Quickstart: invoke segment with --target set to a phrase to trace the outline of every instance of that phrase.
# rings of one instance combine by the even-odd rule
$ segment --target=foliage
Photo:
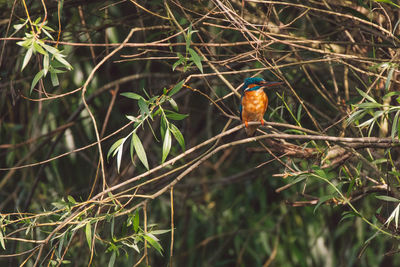
[[[198,1],[23,1],[0,1],[4,22],[0,27],[3,39],[0,54],[1,117],[0,140],[0,265],[20,266],[155,266],[397,266],[400,262],[398,255],[400,200],[400,93],[398,49],[400,32],[397,1],[382,0],[344,1]],[[266,92],[270,100],[264,123],[254,137],[248,139],[238,116],[241,82],[251,75],[274,81],[281,80],[286,85]]]

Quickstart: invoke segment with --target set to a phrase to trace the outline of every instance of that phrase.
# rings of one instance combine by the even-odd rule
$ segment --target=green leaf
[[[175,125],[171,123],[170,126],[170,130],[180,145],[183,151],[185,151],[185,143],[184,138],[181,132],[180,131]]]
[[[133,224],[133,228],[136,234],[138,232],[139,226],[139,209],[136,209],[136,211],[134,217]]]
[[[25,55],[21,69],[21,71],[25,68],[29,61],[31,57],[33,52],[33,48],[31,46],[26,53]]]
[[[51,28],[46,26],[45,25],[42,29],[42,30],[45,34],[47,36],[52,40],[54,41],[54,39],[48,31],[50,29],[51,31]]]
[[[141,141],[135,132],[133,134],[132,132],[132,137],[131,142],[132,142],[137,155],[138,155],[138,157],[147,170],[149,170],[149,167],[147,157],[143,146]]]
[[[43,58],[43,64],[44,76],[46,76],[49,69],[49,57],[48,53],[46,53]]]
[[[114,218],[116,217],[112,216],[110,230],[111,234],[111,238],[115,237],[114,236],[114,232],[115,220]]]
[[[92,238],[91,226],[90,222],[91,221],[87,222],[85,229],[85,233],[87,242],[90,250],[91,246]]]
[[[395,69],[394,67],[391,67],[388,73],[388,74],[385,84],[385,91],[388,91],[391,81],[392,77],[393,77],[393,73]]]
[[[35,76],[32,81],[30,90],[30,94],[31,94],[33,89],[41,78],[42,78],[44,74],[44,70],[43,69],[39,71]]]
[[[138,105],[142,115],[144,117],[145,113],[148,116],[150,116],[150,111],[146,102],[143,98],[140,98],[138,101]]]
[[[138,94],[131,92],[125,92],[120,94],[121,95],[128,98],[138,100],[141,98],[144,98]]]
[[[62,64],[65,65],[63,66],[69,70],[73,69],[72,68],[72,67],[69,62],[64,59],[62,55],[63,54],[54,54],[54,55],[57,60],[58,61]]]
[[[67,198],[70,203],[75,204],[76,204],[76,200],[70,195],[68,195]]]
[[[369,109],[374,108],[379,108],[383,106],[383,105],[379,103],[369,102],[365,102],[367,103],[363,103],[356,105],[356,106],[360,108],[371,108]]]
[[[34,41],[33,42],[33,47],[35,51],[40,53],[41,54],[46,55],[47,53],[40,45],[38,42]]]
[[[173,87],[169,93],[168,92],[168,96],[171,96],[175,94],[180,91],[184,83],[184,80],[181,81]]]
[[[381,195],[379,196],[375,196],[376,198],[384,201],[393,202],[400,202],[400,200],[393,197]]]
[[[54,87],[59,85],[59,82],[57,74],[55,72],[51,72],[50,75],[52,84]]]
[[[174,99],[170,98],[168,101],[170,102],[170,104],[174,110],[178,112],[179,110],[178,106]]]
[[[118,173],[120,172],[120,168],[122,159],[123,147],[123,143],[117,150],[117,169]],[[125,142],[125,137],[124,140]]]
[[[399,125],[399,120],[400,110],[398,110],[395,115],[393,122],[391,133],[391,138],[394,139],[396,135],[396,132],[400,137],[400,132],[398,127],[399,127],[400,123]]]
[[[371,102],[377,103],[376,102],[372,97],[368,95],[364,92],[361,90],[357,88],[356,89],[359,93],[360,95],[367,99]]]
[[[326,195],[321,197],[320,197],[318,202],[313,211],[314,215],[315,213],[315,212],[320,206],[322,204],[328,200],[333,198],[333,196],[331,195]]]
[[[191,56],[192,61],[193,61],[200,71],[202,73],[203,73],[203,69],[200,56],[198,55],[196,51],[190,48],[189,47],[189,52]]]
[[[189,48],[191,43],[192,30],[192,26],[190,23],[188,30],[188,32],[186,36],[186,50],[187,52]]]
[[[389,4],[394,6],[398,8],[400,8],[400,6],[394,3],[390,0],[373,0],[376,2],[380,2]]]
[[[60,51],[58,49],[43,43],[40,45],[46,50],[52,54],[54,54],[52,55],[60,54]]]
[[[165,115],[166,113],[167,118],[174,120],[180,120],[184,119],[189,116],[187,114],[183,114],[177,113],[173,111],[167,110],[165,110]]]
[[[120,138],[122,139],[117,140],[110,148],[107,154],[107,160],[108,160],[112,153],[123,143],[125,138]]]
[[[137,122],[141,122],[140,121],[139,119],[135,117],[130,115],[126,115],[126,118],[131,121]]]
[[[144,237],[152,247],[153,247],[162,255],[163,255],[162,252],[163,250],[159,243],[158,243],[156,239],[155,241],[155,236],[148,233],[144,236]]]
[[[162,162],[163,164],[168,155],[170,151],[171,145],[171,136],[169,128],[167,128],[165,133],[163,145],[162,152]]]
[[[0,229],[0,243],[3,249],[5,250],[6,249],[5,246],[4,238],[2,229]]]
[[[184,63],[185,59],[184,58],[180,58],[173,64],[172,68],[173,72],[175,70],[177,66],[182,65],[180,64]]]
[[[113,251],[108,264],[108,267],[113,267],[115,263],[116,257],[116,251]]]

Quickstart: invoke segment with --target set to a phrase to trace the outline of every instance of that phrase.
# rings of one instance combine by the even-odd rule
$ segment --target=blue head
[[[244,91],[247,89],[251,89],[248,87],[250,86],[252,90],[256,90],[259,89],[262,84],[266,82],[265,81],[263,78],[255,77],[248,77],[250,78],[245,78],[244,83],[241,89]]]

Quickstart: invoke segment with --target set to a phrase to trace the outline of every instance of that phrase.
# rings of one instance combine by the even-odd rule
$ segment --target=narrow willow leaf
[[[392,202],[400,202],[400,200],[393,197],[382,195],[378,195],[380,196],[375,196],[376,198],[382,200]]]
[[[120,168],[122,159],[123,148],[123,144],[118,148],[117,152],[118,150],[117,155],[117,169],[118,173],[120,172]],[[125,139],[124,140],[125,142]]]
[[[121,95],[128,98],[138,100],[141,98],[144,98],[138,94],[131,92],[125,92],[120,94]]]
[[[400,5],[395,4],[395,3],[390,0],[373,0],[376,2],[381,2],[385,3],[390,4],[398,8],[400,8]]]
[[[144,148],[140,139],[135,132],[134,134],[133,132],[131,142],[132,142],[137,155],[138,155],[138,157],[142,163],[146,168],[148,171],[149,167],[147,157]]]
[[[171,136],[169,128],[167,128],[165,133],[163,145],[162,152],[162,162],[163,164],[168,155],[170,151],[171,145]]]
[[[171,96],[175,94],[180,91],[184,83],[184,80],[181,81],[173,87],[169,93],[168,92],[168,96]]]
[[[178,112],[179,110],[178,106],[174,99],[170,98],[168,101],[170,102],[170,104],[175,111]]]
[[[174,120],[181,120],[187,117],[189,116],[187,114],[183,114],[177,113],[173,111],[167,110],[165,110],[165,115],[166,113],[167,118]]]
[[[186,50],[187,52],[189,48],[191,43],[192,31],[192,26],[190,23],[188,30],[188,32],[186,36]]]
[[[33,89],[41,78],[42,78],[44,74],[44,70],[40,70],[35,76],[32,81],[30,90],[30,94],[31,94]]]
[[[320,205],[324,203],[328,200],[333,198],[333,196],[329,195],[324,196],[320,197],[318,202],[313,211],[314,215],[316,211],[320,206]]]
[[[112,153],[121,145],[125,138],[120,138],[122,139],[117,140],[110,148],[107,154],[107,160],[108,160]]]
[[[395,69],[394,67],[391,67],[388,73],[388,74],[385,84],[385,91],[388,91],[391,81],[392,77],[393,77],[393,73]]]
[[[33,48],[31,46],[26,53],[25,55],[21,69],[21,71],[25,68],[29,61],[31,57],[33,52]]]
[[[155,237],[153,236],[151,237],[149,233],[147,233],[147,234],[143,236],[148,242],[151,246],[155,248],[161,255],[163,255],[162,252],[163,250],[160,244],[154,239],[152,237]]]
[[[185,143],[184,138],[181,132],[180,131],[175,125],[171,123],[170,126],[170,130],[180,145],[183,151],[185,151]]]
[[[141,112],[144,117],[145,113],[147,116],[150,116],[150,112],[148,106],[146,102],[143,98],[140,98],[138,101],[138,105]]]
[[[54,54],[54,55],[58,62],[59,61],[62,65],[63,63],[64,67],[70,70],[72,69],[72,67],[69,62],[64,59],[62,54],[57,53],[59,54]]]
[[[92,238],[91,226],[90,222],[91,221],[87,222],[85,229],[85,233],[87,242],[90,250],[91,246]]]
[[[59,85],[59,82],[57,74],[55,72],[51,72],[50,75],[52,84],[54,87]]]
[[[49,52],[54,55],[58,54],[61,52],[58,49],[43,43],[43,44],[40,45]]]
[[[372,102],[376,103],[375,99],[374,99],[370,96],[368,95],[363,91],[357,88],[356,89],[359,93],[360,95],[367,99],[371,102]]]
[[[33,43],[33,47],[36,52],[40,52],[39,53],[44,55],[47,54],[45,50],[42,48],[38,42],[34,41]]]
[[[2,230],[0,228],[0,243],[3,249],[5,250],[6,249],[5,246],[4,238]]]
[[[113,251],[108,264],[108,267],[113,267],[115,263],[116,257],[116,251]]]
[[[185,59],[179,58],[181,59],[179,59],[173,64],[172,68],[173,72],[175,70],[177,66],[182,65],[180,64],[184,63]]]
[[[111,220],[111,229],[110,227],[111,234],[111,238],[115,237],[114,236],[114,228],[115,222],[114,218],[116,217],[113,216]]]
[[[196,51],[190,48],[189,47],[189,52],[191,56],[192,61],[193,61],[200,71],[202,73],[203,73],[203,69],[200,56],[198,54]]]
[[[135,216],[134,214],[133,226],[135,233],[137,233],[139,228],[139,209],[136,209]]]
[[[48,53],[46,53],[43,58],[43,64],[44,76],[46,76],[49,69],[49,57]]]
[[[395,115],[392,126],[391,134],[391,138],[394,139],[396,135],[396,132],[400,137],[400,134],[398,130],[400,129],[398,129],[399,123],[399,118],[400,110],[398,110]]]

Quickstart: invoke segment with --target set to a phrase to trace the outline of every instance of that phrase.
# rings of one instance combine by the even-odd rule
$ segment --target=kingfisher
[[[264,125],[263,117],[266,111],[268,104],[268,97],[264,90],[265,87],[269,87],[276,86],[283,84],[283,82],[268,82],[261,78],[255,77],[250,78],[246,78],[243,85],[241,89],[241,103],[239,108],[241,121],[245,124],[245,129],[248,136],[254,136],[255,133],[259,125],[248,125],[248,122],[261,122],[262,125]]]

